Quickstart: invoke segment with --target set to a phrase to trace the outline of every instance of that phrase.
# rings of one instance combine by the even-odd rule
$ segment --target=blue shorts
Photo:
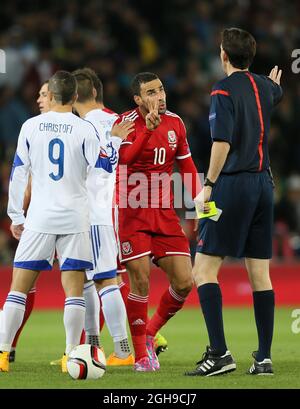
[[[237,174],[227,175],[222,174],[218,179],[216,184],[212,190],[211,200],[216,202],[216,207],[222,209],[222,214],[217,222],[207,219],[201,219],[199,226],[199,239],[196,251],[201,253],[219,256],[242,257],[264,259],[272,259],[272,253],[273,207],[273,182],[267,170],[259,173],[242,172]]]

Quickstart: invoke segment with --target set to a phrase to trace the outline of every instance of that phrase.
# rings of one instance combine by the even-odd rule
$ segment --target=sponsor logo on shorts
[[[129,241],[127,241],[122,243],[122,254],[124,255],[128,255],[132,253],[133,251],[131,244]]]
[[[198,243],[198,246],[203,246],[204,242],[203,244],[203,239],[200,239]]]

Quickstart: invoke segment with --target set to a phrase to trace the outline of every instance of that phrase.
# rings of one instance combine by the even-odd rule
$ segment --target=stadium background
[[[278,303],[300,305],[300,86],[299,75],[292,72],[292,50],[300,48],[300,1],[264,0],[257,1],[243,0],[164,0],[158,3],[149,0],[71,1],[31,1],[11,0],[0,3],[0,48],[6,52],[6,74],[0,74],[0,270],[1,277],[0,300],[1,306],[9,288],[12,261],[16,244],[9,232],[10,222],[6,215],[8,181],[11,164],[21,124],[28,118],[39,113],[36,101],[40,84],[58,69],[72,70],[84,66],[90,66],[98,73],[104,84],[104,100],[106,106],[118,112],[123,112],[134,106],[129,90],[130,79],[139,71],[153,71],[159,75],[166,87],[168,107],[182,117],[186,125],[192,154],[200,173],[207,170],[210,148],[208,116],[210,88],[222,75],[219,59],[219,33],[224,27],[237,26],[248,30],[253,33],[258,43],[257,56],[251,70],[267,74],[276,63],[283,69],[284,99],[274,113],[270,136],[270,152],[276,185],[275,198],[274,258],[272,264],[272,273]],[[247,304],[251,303],[251,290],[239,260],[227,260],[221,279],[224,291],[224,302],[228,305]],[[63,296],[57,272],[43,274],[39,281],[36,308],[63,307]],[[161,274],[154,270],[151,285],[152,303],[156,303],[163,281]],[[195,241],[190,224],[182,220],[184,227],[190,238],[193,249]],[[197,300],[195,291],[190,297],[188,303],[193,305]]]

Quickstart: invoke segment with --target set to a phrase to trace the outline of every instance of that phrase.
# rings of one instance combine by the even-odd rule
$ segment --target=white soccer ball
[[[69,354],[67,362],[67,366],[68,372],[73,379],[97,379],[101,378],[104,374],[106,370],[106,359],[104,354],[102,350],[98,347],[87,344],[82,344],[74,348]]]

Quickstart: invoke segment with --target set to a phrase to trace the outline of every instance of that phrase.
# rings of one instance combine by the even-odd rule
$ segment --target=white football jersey
[[[97,168],[89,167],[88,171],[87,184],[91,225],[106,225],[113,226],[113,221],[112,215],[113,199],[116,176],[116,172],[109,173]],[[115,142],[117,138],[115,137],[111,137],[111,129],[118,116],[117,114],[111,113],[101,109],[94,109],[86,114],[85,119],[93,124],[100,136],[101,145],[106,146],[112,143],[113,147],[118,150],[120,143],[116,146]],[[104,127],[104,131],[100,132]]]
[[[70,113],[60,113],[51,111],[29,119],[23,124],[19,137],[10,180],[9,192],[8,213],[14,224],[21,224],[25,222],[24,227],[33,231],[52,234],[69,234],[89,231],[90,227],[86,182],[88,166],[102,168],[108,173],[112,173],[117,161],[116,151],[112,148],[109,155],[101,145],[99,136],[92,124]],[[23,209],[24,194],[28,181],[29,171],[32,177],[31,200],[25,221]],[[103,129],[98,126],[97,130],[103,133]]]

